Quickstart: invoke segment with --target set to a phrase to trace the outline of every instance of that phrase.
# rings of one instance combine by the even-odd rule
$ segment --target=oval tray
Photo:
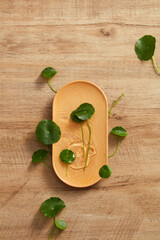
[[[60,126],[61,132],[61,138],[57,143],[52,145],[52,161],[54,170],[58,177],[65,183],[73,187],[79,187],[79,188],[91,186],[100,180],[99,171],[102,165],[107,164],[108,162],[108,106],[106,97],[102,90],[94,84],[90,82],[78,80],[70,83],[64,86],[59,90],[54,99],[52,112],[53,114],[52,119]],[[89,152],[88,163],[84,172],[83,168],[85,163],[85,157],[83,157],[83,147],[81,125],[72,121],[70,117],[71,112],[77,108],[81,104],[86,102],[90,103],[94,106],[95,112],[89,121],[92,130],[91,141],[91,147]],[[74,152],[76,156],[76,160],[72,163],[68,165],[67,175],[66,172],[66,164],[60,160],[59,155],[62,150],[68,148]],[[89,129],[85,120],[83,123],[85,142],[85,149],[87,149],[89,136]]]

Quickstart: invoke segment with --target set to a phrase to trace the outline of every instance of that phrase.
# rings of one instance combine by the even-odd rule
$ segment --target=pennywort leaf
[[[157,74],[160,74],[160,69],[158,68],[154,58],[154,55],[156,43],[156,38],[151,35],[145,35],[137,41],[135,45],[135,50],[137,57],[141,60],[147,61],[151,59],[152,59],[153,65]]]
[[[111,131],[112,134],[119,136],[124,137],[128,135],[127,132],[123,127],[117,126],[118,127],[114,127]]]
[[[53,87],[51,83],[51,79],[57,72],[54,68],[50,67],[48,67],[44,69],[41,74],[44,78],[48,79],[48,83],[51,89],[56,93],[58,92],[53,88]]]
[[[70,116],[72,120],[73,121],[79,123],[81,123],[83,120],[78,119],[76,115],[75,116],[76,110],[72,112]]]
[[[111,133],[117,136],[117,146],[115,152],[108,156],[108,158],[109,158],[113,156],[117,153],[119,146],[119,139],[120,137],[124,137],[128,135],[127,132],[123,127],[117,126],[118,127],[114,127],[111,131]]]
[[[147,61],[151,59],[154,54],[156,41],[156,38],[150,35],[146,35],[144,36],[137,41],[135,45],[135,51],[137,55],[137,57],[141,60]]]
[[[105,178],[111,177],[109,176],[113,173],[112,172],[111,168],[107,165],[104,165],[100,168],[99,173],[100,177]]]
[[[32,162],[34,163],[41,162],[48,156],[49,152],[49,151],[42,149],[35,151],[32,156]]]
[[[55,220],[55,224],[57,228],[61,230],[65,230],[67,227],[67,225],[65,221],[63,220]]]
[[[86,103],[84,103],[80,105],[77,109],[72,112],[70,116],[73,121],[78,122],[79,122],[79,123],[83,121],[91,118],[95,111],[94,106],[93,108],[92,104]]]
[[[47,145],[52,144],[58,142],[61,136],[61,132],[59,126],[54,122],[50,120],[45,119],[45,120],[40,121],[38,125],[37,126],[36,131],[36,135],[38,139],[41,143],[43,143]]]
[[[52,78],[57,72],[54,68],[50,67],[48,67],[44,69],[41,74],[42,76],[48,79]]]
[[[75,115],[76,117],[81,120],[87,120],[91,118],[95,111],[94,106],[93,108],[92,104],[86,103],[81,104],[77,109],[76,108]]]
[[[83,146],[83,156],[85,155],[84,144],[85,146],[84,138],[84,134],[82,122],[86,120],[87,120],[87,124],[89,129],[89,137],[88,146],[87,150],[85,163],[83,171],[84,170],[85,170],[87,165],[88,153],[89,153],[91,138],[91,128],[89,123],[88,120],[89,119],[91,118],[95,111],[95,110],[92,104],[88,103],[84,103],[80,105],[77,109],[72,112],[70,116],[73,121],[76,122],[80,123],[81,125],[82,134]]]
[[[75,159],[76,158],[74,153],[70,150],[69,149],[66,149],[62,150],[60,154],[60,158],[63,162],[68,164],[72,163]]]
[[[65,204],[60,198],[56,197],[52,197],[43,202],[40,208],[40,209],[44,216],[48,217],[49,218],[56,216],[56,215],[61,209],[65,208],[66,205]]]

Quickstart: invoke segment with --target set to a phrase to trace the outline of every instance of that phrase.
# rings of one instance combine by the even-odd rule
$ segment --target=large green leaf
[[[155,45],[156,41],[155,37],[154,37],[150,35],[146,35],[144,36],[137,41],[135,47],[135,51],[137,55],[140,60],[144,60],[147,61],[151,59],[154,54],[155,49]]]
[[[49,152],[47,150],[41,149],[36,151],[35,151],[32,156],[32,162],[35,163],[43,161],[48,155]]]
[[[55,220],[55,224],[57,228],[61,230],[65,230],[67,227],[67,225],[65,221],[63,220]]]
[[[48,67],[44,69],[41,74],[42,76],[48,79],[52,78],[57,72],[54,68],[50,67]]]
[[[111,177],[109,176],[113,173],[112,172],[111,168],[107,165],[105,165],[101,167],[99,171],[99,173],[100,177],[105,178]]]
[[[70,150],[69,149],[65,149],[61,151],[60,155],[60,159],[64,162],[68,164],[72,163],[75,159],[76,158],[74,153]]]
[[[93,105],[88,103],[84,103],[80,105],[76,110],[75,115],[78,119],[82,120],[86,120],[91,118],[95,111],[94,107],[92,106]]]
[[[52,144],[58,142],[58,140],[59,140],[61,136],[61,132],[59,126],[54,122],[50,120],[45,119],[40,122],[39,123],[37,126],[36,131],[36,135],[39,141],[47,145]]]
[[[114,127],[111,131],[112,134],[123,137],[128,135],[127,132],[123,127],[117,126],[118,127]]]
[[[65,208],[66,205],[65,204],[60,198],[56,197],[52,197],[43,202],[40,208],[41,212],[45,215],[44,216],[51,218],[50,217],[56,216],[56,215],[61,209]]]

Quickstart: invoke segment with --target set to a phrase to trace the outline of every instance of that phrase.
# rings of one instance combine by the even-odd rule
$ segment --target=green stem
[[[113,156],[117,153],[119,145],[119,135],[117,139],[118,140],[117,145],[117,147],[114,153],[108,156],[108,158],[112,157]]]
[[[48,149],[50,155],[52,155],[52,150],[51,152],[50,147],[51,146],[47,145]]]
[[[68,164],[66,164],[66,176],[68,176]]]
[[[89,129],[89,139],[87,151],[85,163],[85,165],[83,169],[83,171],[85,171],[87,164],[88,156],[90,148],[91,136],[91,128],[89,124],[89,123],[88,119],[87,122]]]
[[[52,90],[56,93],[58,92],[52,87],[51,80],[49,78],[48,83],[49,85]]]
[[[49,237],[49,239],[47,240],[50,240],[53,234],[55,228],[55,224],[54,224],[50,234]]]
[[[49,168],[52,168],[52,166],[50,166],[46,163],[43,161],[42,161],[44,164],[45,165]]]
[[[123,96],[125,96],[123,92],[116,100],[115,99],[108,112],[109,115],[113,114],[111,112],[111,111],[116,104],[118,104],[119,99]]]
[[[58,229],[55,239],[56,240],[57,240],[58,237],[60,233],[59,229]]]
[[[152,59],[154,67],[155,68],[157,73],[160,74],[160,70],[158,68],[153,56],[152,55]]]
[[[82,123],[80,123],[82,132],[82,136],[83,144],[83,158],[85,155],[85,151],[84,146],[85,148],[84,136],[84,132]]]

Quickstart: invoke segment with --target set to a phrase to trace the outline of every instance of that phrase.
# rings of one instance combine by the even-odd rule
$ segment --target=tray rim
[[[103,96],[104,97],[107,108],[106,115],[107,115],[106,122],[106,126],[108,130],[108,102],[107,97],[101,88],[95,84],[89,81],[85,80],[75,80],[73,81],[72,81],[66,84],[59,89],[56,94],[53,100],[52,107],[52,120],[55,121],[54,118],[53,111],[56,97],[59,91],[68,86],[75,83],[86,83],[91,85],[95,87],[100,91]],[[100,176],[98,180],[97,180],[91,184],[90,184],[83,186],[76,186],[69,183],[60,176],[57,172],[54,166],[53,159],[53,153],[52,156],[52,164],[54,171],[56,175],[62,182],[71,187],[78,188],[86,188],[92,186],[97,183],[101,180],[101,178]],[[56,144],[52,144],[52,152],[54,151],[54,145]],[[108,163],[108,156],[106,156],[106,163]],[[106,147],[108,150],[108,143]]]

